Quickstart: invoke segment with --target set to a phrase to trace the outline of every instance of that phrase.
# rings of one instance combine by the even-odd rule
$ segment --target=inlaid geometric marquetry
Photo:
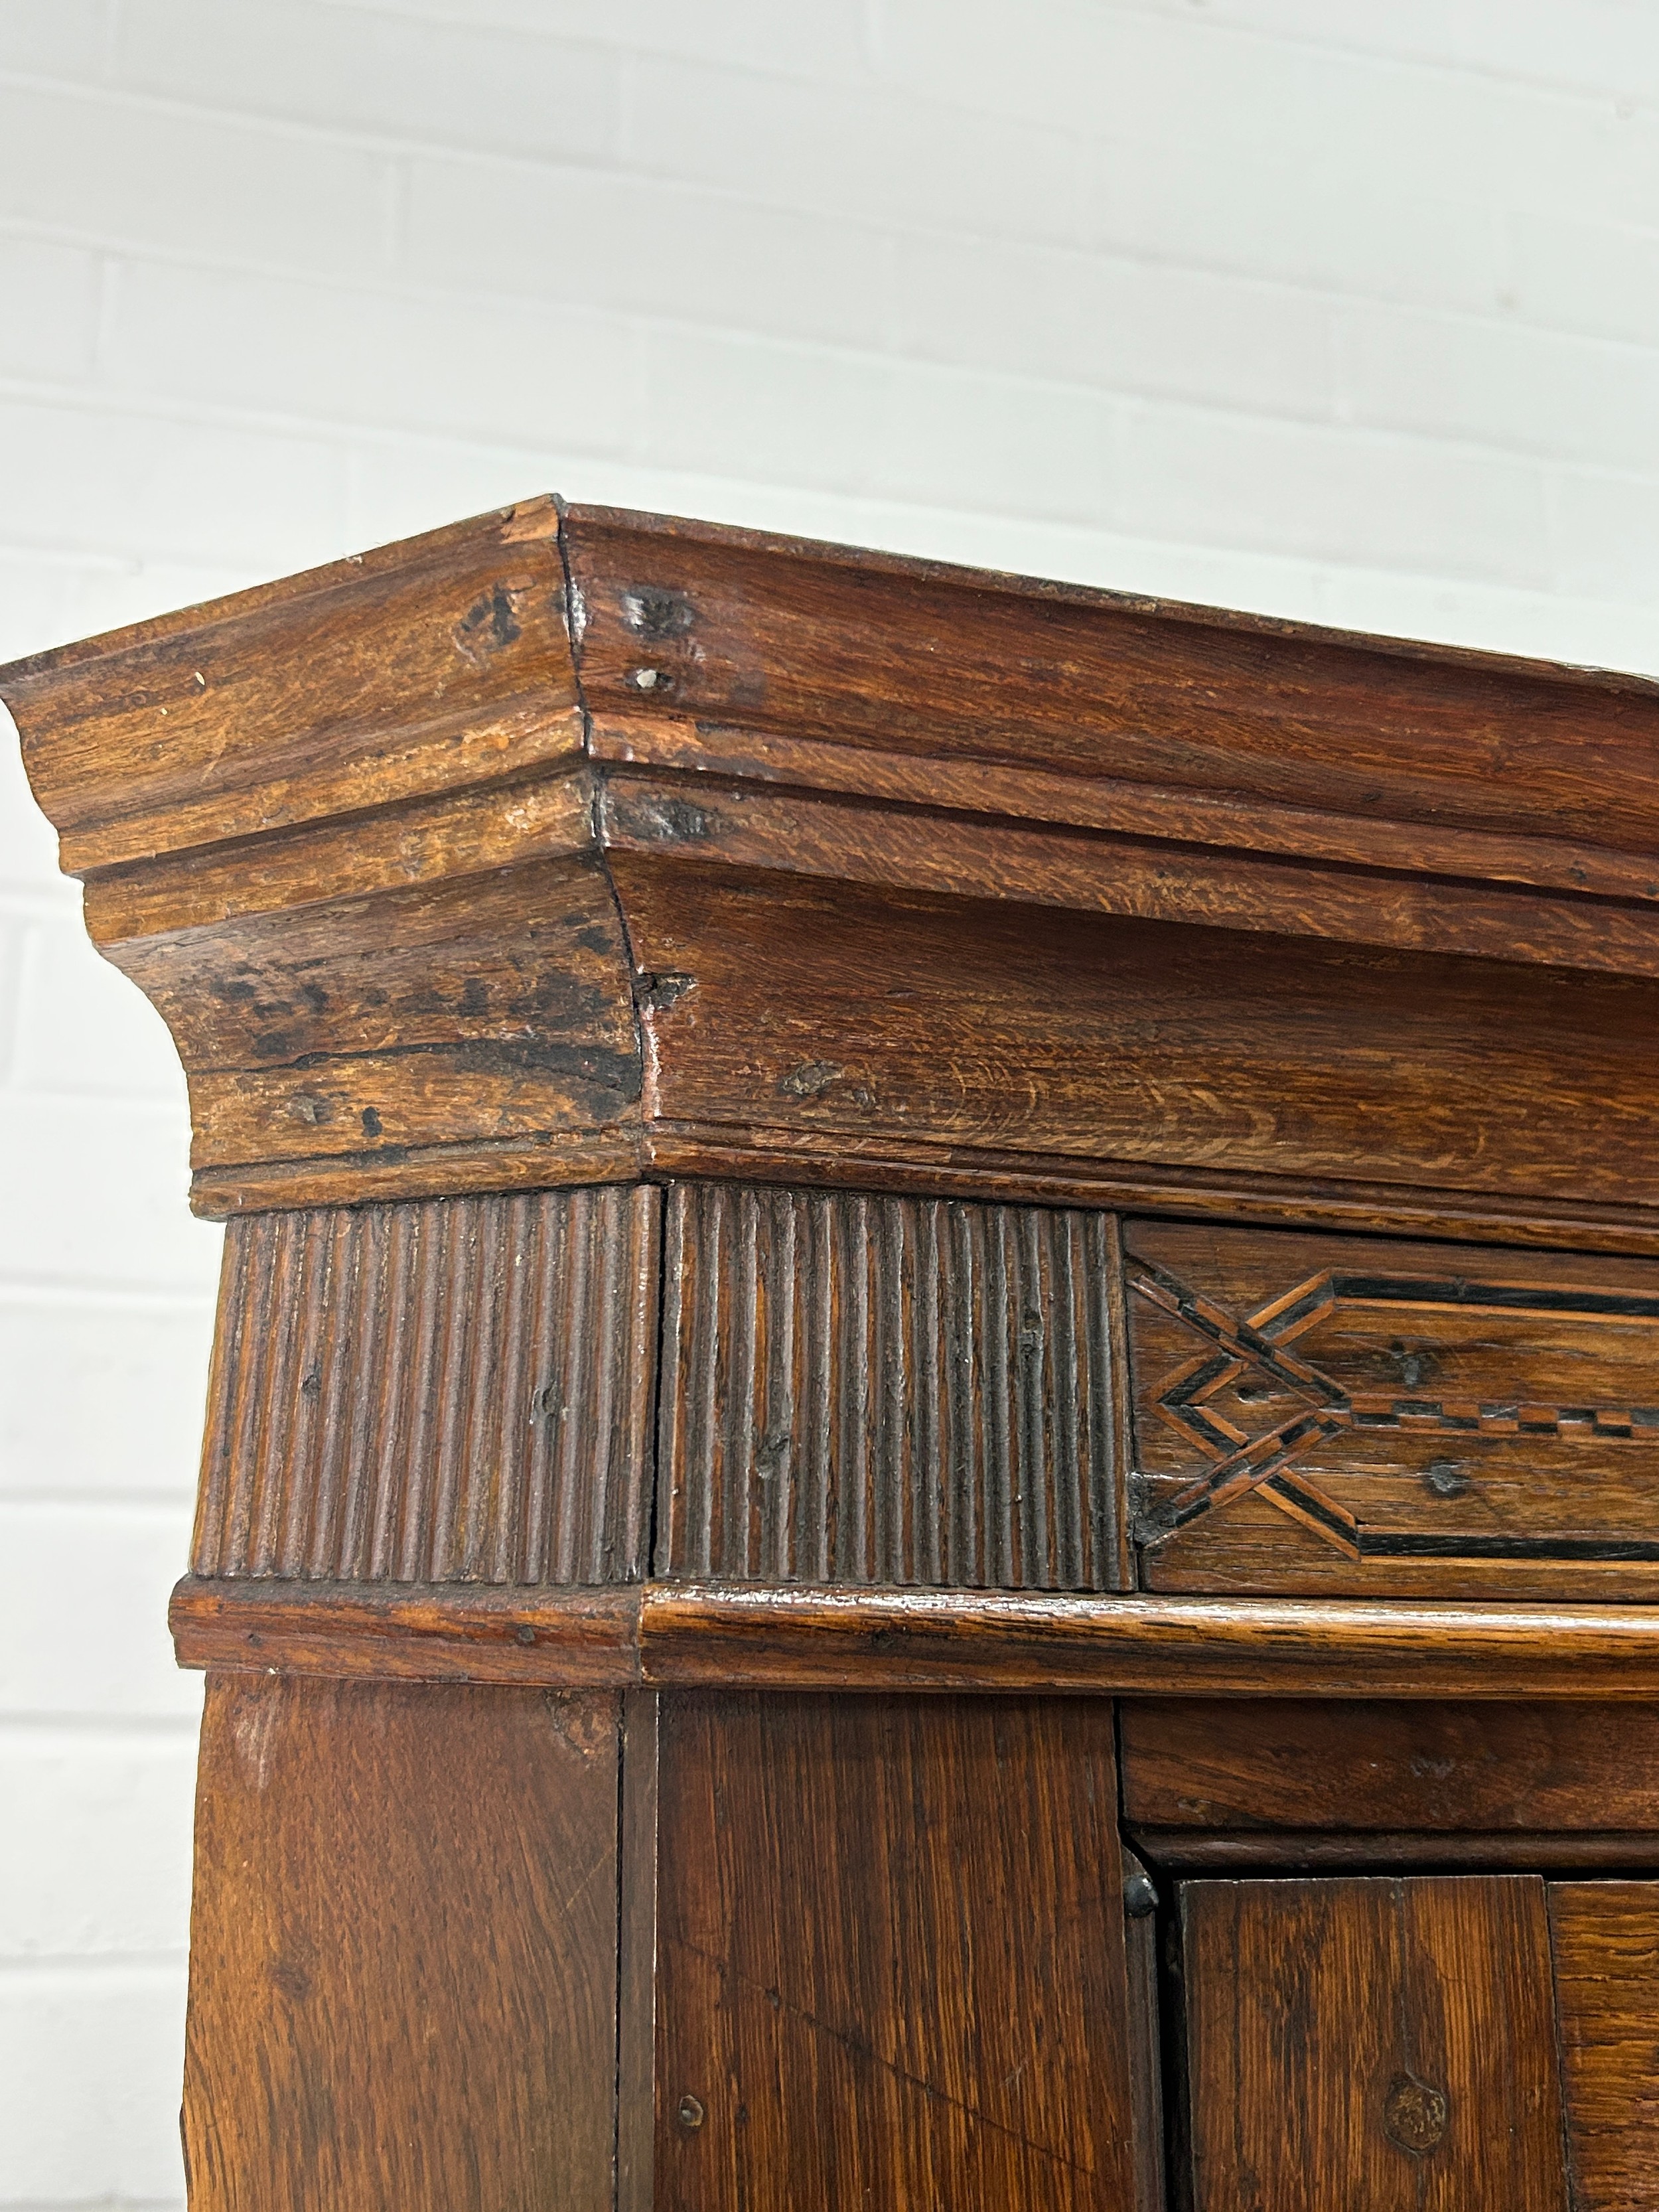
[[[1127,1264],[1128,1293],[1176,1322],[1207,1347],[1152,1383],[1151,1409],[1209,1463],[1172,1496],[1165,1494],[1141,1536],[1153,1545],[1251,1495],[1260,1496],[1350,1558],[1421,1556],[1659,1558],[1659,1540],[1532,1534],[1523,1529],[1446,1535],[1432,1530],[1370,1528],[1300,1462],[1318,1447],[1346,1436],[1502,1439],[1540,1448],[1563,1440],[1659,1444],[1659,1404],[1548,1399],[1529,1384],[1525,1357],[1517,1358],[1510,1388],[1496,1395],[1425,1392],[1421,1381],[1439,1373],[1443,1354],[1392,1340],[1392,1351],[1369,1355],[1395,1361],[1404,1389],[1356,1389],[1296,1348],[1321,1326],[1359,1313],[1373,1338],[1380,1320],[1417,1333],[1419,1342],[1446,1336],[1446,1317],[1538,1324],[1576,1340],[1571,1346],[1594,1379],[1593,1340],[1579,1344],[1578,1333],[1603,1327],[1659,1328],[1659,1292],[1326,1267],[1241,1314],[1154,1261],[1138,1256]],[[1469,1486],[1451,1460],[1431,1464],[1429,1487],[1449,1497]],[[1242,1416],[1264,1396],[1274,1417],[1253,1425]],[[1655,1399],[1659,1399],[1659,1332],[1650,1340]],[[1240,1382],[1253,1374],[1260,1387],[1241,1393]]]

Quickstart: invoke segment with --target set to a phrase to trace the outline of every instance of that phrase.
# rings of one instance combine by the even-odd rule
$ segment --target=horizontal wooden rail
[[[477,1585],[354,1587],[186,1578],[175,1589],[170,1615],[180,1664],[205,1669],[516,1685],[1029,1691],[1128,1695],[1659,1699],[1659,1606],[1396,1603],[807,1587],[661,1582],[599,1589],[523,1591]]]

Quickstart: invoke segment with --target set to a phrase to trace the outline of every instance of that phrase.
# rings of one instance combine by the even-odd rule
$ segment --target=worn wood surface
[[[217,1672],[247,1670],[346,1679],[575,1687],[628,1686],[641,1679],[641,1585],[595,1588],[347,1583],[189,1577],[176,1586],[168,1611],[179,1664]]]
[[[660,1858],[656,2202],[690,2212],[757,2212],[809,2203],[1121,2208],[1133,2202],[1123,1919],[1115,1838],[1110,1709],[1011,1700],[680,1697],[663,1700],[659,1794]]]
[[[877,739],[859,744],[643,711],[641,703],[613,715],[600,705],[590,720],[589,750],[592,759],[648,772],[691,772],[702,790],[724,781],[747,791],[769,785],[808,793],[1112,834],[1124,849],[1135,840],[1160,840],[1182,879],[1182,846],[1223,853],[1271,854],[1407,874],[1425,868],[1452,879],[1599,894],[1602,899],[1650,900],[1655,879],[1647,854],[1547,834],[1459,829],[1445,822],[1406,822],[1370,811],[1344,814],[1309,805],[1246,798],[1225,783],[1174,785],[1127,780],[1114,772],[1118,732],[1079,774],[937,749],[897,752]]]
[[[1659,881],[1650,866],[1655,687],[684,525],[536,502],[0,672],[97,940],[162,1007],[191,1076],[198,1206],[213,1212],[683,1173],[793,1178],[1003,1202],[1116,1203],[1659,1250],[1659,1188],[1643,1137],[1659,1025]]]
[[[1576,2212],[1650,2212],[1659,2173],[1659,1882],[1601,1882],[1552,1884],[1548,1895]]]
[[[666,1222],[657,1568],[665,1576],[783,1582],[1092,1589],[1119,1585],[1121,1511],[1112,1407],[1111,1280],[1117,1266],[1115,1222],[1099,1214],[675,1183],[669,1193]]]
[[[614,1695],[236,1679],[210,1683],[200,1771],[184,2126],[192,2212],[403,2212],[440,2205],[447,2212],[605,2212],[612,2205],[616,2128],[617,1704]]]
[[[911,1136],[846,1137],[833,1147],[811,1131],[648,1118],[640,1134],[638,1157],[647,1176],[773,1183],[802,1188],[860,1188],[993,1203],[1033,1203],[1189,1218],[1437,1238],[1468,1243],[1650,1257],[1659,1254],[1659,1218],[1640,1203],[1559,1201],[1367,1181],[1234,1172],[1221,1162],[1193,1170],[1151,1161],[1091,1159],[977,1146],[970,1149]],[[605,1174],[550,1176],[556,1181],[605,1180]]]
[[[1140,1222],[1127,1231],[1126,1275],[1135,1402],[1142,1576],[1150,1587],[1476,1596],[1500,1585],[1521,1596],[1561,1588],[1566,1571],[1590,1570],[1606,1595],[1646,1595],[1659,1554],[1659,1270],[1638,1262],[1268,1233]]]
[[[981,1151],[1094,1168],[1104,1162],[1408,1185],[1447,1194],[1631,1206],[1659,1199],[1644,1116],[1659,1069],[1659,986],[1483,961],[1422,957],[1017,906],[806,882],[775,872],[725,872],[613,853],[610,862],[641,967],[680,979],[670,1004],[651,1009],[647,1118],[713,1142],[721,1133],[766,1131],[791,1158],[836,1163],[836,1180],[858,1182],[865,1149],[890,1160],[913,1144],[946,1148],[958,1163]]]
[[[544,498],[21,662],[0,674],[0,690],[23,732],[26,767],[64,841],[64,866],[76,872],[279,830],[515,774],[579,752],[581,721],[568,640],[556,507]]]
[[[1137,1828],[1134,1838],[1150,1863],[1165,1875],[1206,1873],[1238,1875],[1471,1871],[1520,1872],[1581,1875],[1600,1869],[1628,1875],[1644,1870],[1659,1874],[1659,1833],[1653,1830],[1529,1831],[1468,1828],[1431,1830],[1310,1830],[1290,1827],[1255,1829]]]
[[[1179,1888],[1194,2212],[1568,2212],[1544,1884],[1535,1877],[1187,1882]]]
[[[656,1582],[599,1590],[262,1583],[185,1578],[170,1609],[178,1654],[183,1665],[418,1680],[822,1688],[1050,1691],[1152,1697],[1605,1701],[1645,1703],[1659,1699],[1659,1608],[1594,1604],[1527,1607],[961,1591]]]
[[[1421,951],[1455,953],[1647,977],[1659,976],[1659,925],[1656,925],[1651,870],[1638,901],[1574,901],[1516,890],[1276,855],[1224,854],[1155,839],[957,817],[921,809],[749,788],[736,781],[699,780],[690,793],[681,778],[616,774],[602,781],[599,822],[604,844],[618,852],[672,851],[678,857],[876,886]]]
[[[1659,807],[1651,742],[1659,721],[1659,690],[1646,682],[1382,640],[684,522],[577,506],[567,520],[568,555],[585,610],[579,657],[584,695],[596,716],[639,716],[643,704],[720,733],[817,738],[904,758],[1001,763],[1089,781],[1101,775],[1174,794],[1194,791],[1415,825],[1425,856],[1446,828],[1583,840],[1599,848],[1651,849]]]
[[[532,1152],[552,1138],[611,1134],[620,1146],[636,1117],[642,1070],[622,926],[608,883],[593,860],[528,862],[434,885],[415,885],[373,899],[341,899],[105,948],[149,995],[170,1024],[190,1077],[194,1139],[191,1156],[204,1192],[274,1198],[248,1164],[305,1162],[357,1170],[363,1195],[384,1187],[378,1169],[407,1167],[410,1153],[459,1145]]]
[[[659,1315],[659,1193],[615,1188],[259,1215],[228,1229],[192,1562],[198,1576],[393,1584],[592,1585],[638,1579],[645,1572],[652,1507],[650,1436]]]
[[[1267,1836],[1282,1830],[1346,1835],[1361,1849],[1365,1837],[1404,1831],[1443,1838],[1464,1831],[1486,1835],[1493,1850],[1527,1834],[1558,1835],[1568,1852],[1599,1830],[1659,1837],[1659,1705],[1576,1701],[1540,1704],[1244,1702],[1174,1697],[1125,1703],[1121,1717],[1124,1815],[1135,1832],[1206,1831]]]
[[[656,2051],[658,2027],[659,1881],[659,1703],[655,1692],[632,1693],[623,1700],[622,1777],[618,1960],[618,2099],[617,2212],[653,2212],[655,2205]]]

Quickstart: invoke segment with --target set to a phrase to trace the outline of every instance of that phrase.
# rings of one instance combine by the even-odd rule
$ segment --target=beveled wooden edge
[[[192,1210],[212,1220],[302,1207],[611,1183],[692,1179],[923,1195],[988,1203],[1082,1207],[1119,1213],[1616,1255],[1659,1257],[1659,1208],[1360,1182],[1334,1183],[1139,1162],[969,1148],[918,1138],[908,1142],[755,1126],[656,1120],[600,1130],[556,1133],[533,1142],[492,1140],[349,1153],[315,1160],[250,1162],[196,1170],[191,1185]]]
[[[748,723],[718,724],[661,712],[590,717],[586,751],[599,769],[669,776],[692,774],[696,790],[725,781],[752,793],[769,789],[1025,825],[1109,833],[1127,843],[1273,855],[1334,866],[1650,901],[1655,875],[1648,857],[1528,831],[1520,835],[1439,828],[1427,847],[1419,830],[1383,817],[1358,817],[1288,802],[1244,801],[1231,792],[1133,781],[1101,772],[1081,775],[990,761],[944,759],[776,732]]]
[[[679,1178],[926,1195],[980,1202],[1077,1207],[1138,1215],[1638,1256],[1659,1256],[1659,1208],[1364,1182],[1340,1183],[1145,1162],[1035,1153],[766,1127],[658,1120],[522,1141],[506,1139],[348,1153],[315,1160],[241,1163],[196,1170],[190,1183],[193,1211],[209,1219],[312,1206]]]
[[[1048,1692],[1131,1696],[1659,1699],[1659,1606],[1523,1606],[1127,1596],[1047,1593],[653,1583],[601,1589],[516,1590],[469,1585],[389,1588],[185,1578],[175,1589],[169,1613],[179,1664],[205,1669],[543,1686]]]
[[[1103,829],[1006,819],[986,806],[960,817],[926,806],[794,788],[747,787],[737,779],[596,770],[600,841],[607,851],[647,854],[898,890],[1054,907],[1074,912],[1633,975],[1659,976],[1652,868],[1638,868],[1647,890],[1638,897],[1568,894],[1494,878],[1468,880],[1451,872],[1455,862],[1390,866],[1238,849],[1242,838],[1220,846]],[[1547,878],[1550,869],[1540,860],[1528,872]]]

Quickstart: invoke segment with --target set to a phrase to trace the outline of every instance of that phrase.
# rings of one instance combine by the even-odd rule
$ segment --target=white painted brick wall
[[[0,657],[31,650],[548,488],[1315,617],[1659,672],[1659,9],[1632,0],[0,0]],[[135,992],[93,957],[10,752],[0,754],[0,2207],[173,2205],[194,1683],[170,1668],[162,1607],[184,1556],[218,1237],[186,1213],[184,1091],[164,1032]]]

